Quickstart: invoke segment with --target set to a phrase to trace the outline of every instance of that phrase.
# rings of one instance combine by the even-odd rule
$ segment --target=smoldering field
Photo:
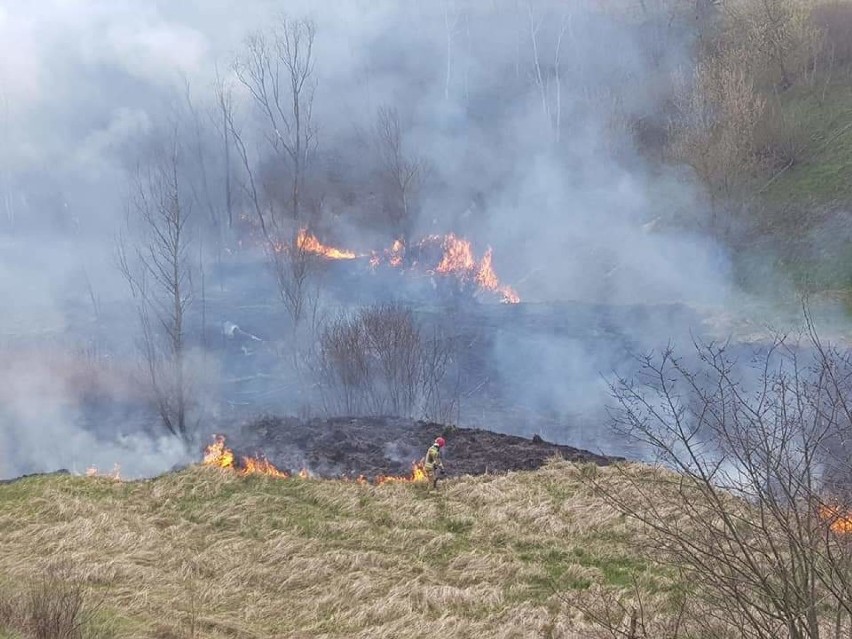
[[[81,472],[91,464],[107,470],[117,462],[126,476],[150,475],[194,459],[211,433],[263,413],[309,416],[390,410],[387,402],[341,404],[341,378],[323,375],[321,344],[324,331],[361,307],[394,301],[409,311],[426,344],[446,345],[442,375],[428,396],[405,403],[410,415],[544,438],[611,454],[641,454],[608,435],[605,412],[611,371],[630,372],[632,353],[731,332],[730,318],[760,324],[742,310],[758,306],[733,287],[724,246],[694,230],[710,204],[684,168],[639,154],[635,136],[666,127],[665,104],[673,78],[690,73],[693,36],[688,15],[662,2],[643,13],[585,2],[346,2],[288,3],[251,2],[237,12],[229,2],[42,2],[30,9],[0,2],[0,154],[0,287],[5,311],[0,316],[0,478],[62,467]],[[185,374],[186,436],[182,441],[163,428],[162,389],[152,385],[151,352],[160,367],[170,363],[169,320],[152,269],[141,297],[122,275],[140,275],[153,254],[139,194],[155,201],[164,190],[183,216],[179,255],[182,319],[179,369]],[[409,252],[419,238],[453,232],[470,241],[477,261],[492,247],[494,272],[520,295],[520,304],[500,304],[500,297],[434,268],[371,268],[366,257],[405,237]],[[284,291],[294,266],[285,249],[297,228],[365,257],[340,260],[306,255],[305,310],[296,317]],[[284,25],[300,30],[305,75],[300,98],[292,100]],[[273,108],[258,98],[258,71],[265,73]],[[138,311],[148,303],[148,334]],[[152,378],[172,383],[161,367]],[[299,127],[295,127],[293,104],[300,106]]]

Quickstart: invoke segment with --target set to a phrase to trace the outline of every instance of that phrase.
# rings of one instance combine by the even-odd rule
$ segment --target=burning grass
[[[331,246],[324,243],[303,227],[298,231],[295,242],[300,251],[328,260],[353,260],[360,257],[369,257],[369,264],[374,269],[382,265],[394,268],[405,268],[429,274],[455,278],[461,284],[475,286],[478,290],[498,295],[503,303],[516,304],[520,302],[520,297],[512,287],[501,282],[493,267],[493,251],[489,246],[480,260],[476,259],[471,241],[452,233],[444,235],[429,235],[414,243],[412,251],[416,257],[406,260],[406,247],[402,240],[396,239],[390,248],[361,255],[348,249]],[[286,244],[278,243],[273,248],[277,253],[289,250]],[[433,264],[428,260],[421,264],[421,258],[431,253]]]
[[[238,461],[233,451],[227,447],[225,437],[215,434],[213,443],[206,447],[201,465],[226,471],[244,477],[254,475],[261,475],[281,479],[309,479],[313,476],[308,470],[303,468],[292,477],[290,473],[281,470],[264,457],[242,456]],[[401,476],[379,475],[372,478],[372,483],[378,485],[396,483],[421,483],[427,481],[428,477],[422,462],[413,461],[411,475],[406,477]],[[341,478],[342,480],[365,484],[371,481],[366,477],[361,475],[356,478]],[[95,469],[88,469],[87,476],[100,475]],[[115,479],[120,479],[117,469],[111,477]]]
[[[653,573],[627,547],[628,525],[599,501],[582,482],[580,466],[555,461],[539,471],[448,480],[439,493],[410,482],[377,485],[348,481],[281,481],[273,477],[232,473],[202,466],[143,482],[117,482],[108,477],[39,477],[0,487],[0,587],[37,580],[57,557],[75,568],[80,579],[103,594],[103,608],[116,619],[117,637],[256,637],[398,637],[428,627],[446,636],[571,636],[574,616],[553,590],[585,588],[590,584],[619,585],[627,572]]]

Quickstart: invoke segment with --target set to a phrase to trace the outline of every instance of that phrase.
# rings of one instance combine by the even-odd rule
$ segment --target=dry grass
[[[537,472],[449,480],[437,494],[415,485],[365,486],[346,482],[234,477],[209,468],[196,468],[142,483],[117,483],[105,478],[50,477],[30,479],[0,488],[0,588],[33,581],[60,559],[94,593],[102,592],[104,614],[111,616],[119,637],[204,638],[305,637],[399,637],[427,628],[446,637],[572,637],[579,630],[565,598],[554,593],[587,588],[591,583],[623,587],[635,573],[647,572],[645,565],[627,549],[628,526],[580,481],[584,468],[556,461]]]
[[[72,573],[52,572],[23,587],[20,582],[13,592],[4,592],[0,598],[0,629],[0,639],[5,639],[10,636],[22,636],[28,639],[112,639],[113,635],[109,623],[103,624],[98,618],[98,604],[87,599],[87,589]]]

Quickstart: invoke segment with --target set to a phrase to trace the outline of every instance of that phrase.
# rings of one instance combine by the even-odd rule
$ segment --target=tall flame
[[[479,263],[475,259],[470,241],[451,233],[443,238],[443,244],[444,254],[435,271],[442,274],[455,274],[463,280],[473,280],[481,289],[500,294],[503,302],[512,304],[519,303],[520,299],[516,292],[509,286],[502,285],[493,268],[493,251],[489,246]]]
[[[510,304],[516,304],[520,302],[520,297],[510,286],[501,284],[492,266],[492,249],[489,247],[486,251],[478,267],[478,271],[476,275],[476,281],[480,288],[498,293],[502,296],[502,302]]]
[[[234,469],[234,456],[232,451],[225,446],[225,437],[218,435],[214,435],[214,443],[206,447],[203,459],[203,465],[214,466],[226,469]]]
[[[289,474],[276,468],[273,464],[264,458],[252,457],[241,457],[242,464],[240,468],[236,467],[233,451],[226,446],[224,436],[214,435],[214,443],[205,449],[204,457],[201,464],[221,468],[234,472],[241,476],[256,475],[263,475],[282,478],[288,478]]]
[[[520,297],[511,287],[501,283],[493,267],[493,250],[488,247],[481,260],[477,261],[470,241],[449,232],[446,236],[432,235],[424,237],[415,244],[416,249],[421,250],[439,246],[441,253],[437,266],[426,272],[455,277],[464,282],[473,282],[480,289],[501,295],[501,302],[512,304],[520,303]],[[384,261],[392,267],[402,267],[405,250],[405,244],[400,240],[396,240],[390,249],[385,249],[383,253],[373,252],[370,259],[370,265],[375,268]],[[415,268],[416,263],[410,265]]]
[[[471,271],[476,269],[477,263],[473,256],[473,252],[471,244],[468,240],[458,237],[453,233],[449,233],[443,240],[444,253],[440,262],[435,270],[439,273],[445,274]]]

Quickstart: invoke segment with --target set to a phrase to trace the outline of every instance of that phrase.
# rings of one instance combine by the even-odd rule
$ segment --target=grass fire
[[[388,639],[428,634],[443,638],[652,639],[852,639],[852,0],[419,0],[163,1],[0,1],[0,639]]]
[[[497,295],[503,303],[516,304],[521,301],[517,292],[511,287],[501,282],[493,268],[493,251],[489,246],[480,259],[476,259],[471,241],[453,234],[426,236],[413,244],[413,248],[407,252],[405,242],[398,238],[388,249],[361,254],[350,250],[327,245],[322,242],[305,228],[300,228],[297,234],[294,245],[298,251],[327,260],[347,260],[368,259],[372,271],[383,267],[407,270],[456,280],[460,285],[470,285],[482,292]],[[293,250],[289,243],[275,242],[272,249],[279,254]]]
[[[262,475],[282,479],[294,478],[305,479],[312,477],[308,469],[303,468],[295,474],[280,470],[268,460],[262,457],[242,456],[237,459],[231,449],[226,446],[225,437],[215,434],[213,443],[206,447],[201,465],[222,469],[240,476]],[[411,475],[407,477],[380,474],[373,477],[373,482],[377,485],[397,483],[418,483],[427,481],[427,476],[422,463],[415,461],[412,465]],[[369,481],[363,474],[359,474],[355,481],[364,482]],[[344,477],[340,479],[350,480]]]

